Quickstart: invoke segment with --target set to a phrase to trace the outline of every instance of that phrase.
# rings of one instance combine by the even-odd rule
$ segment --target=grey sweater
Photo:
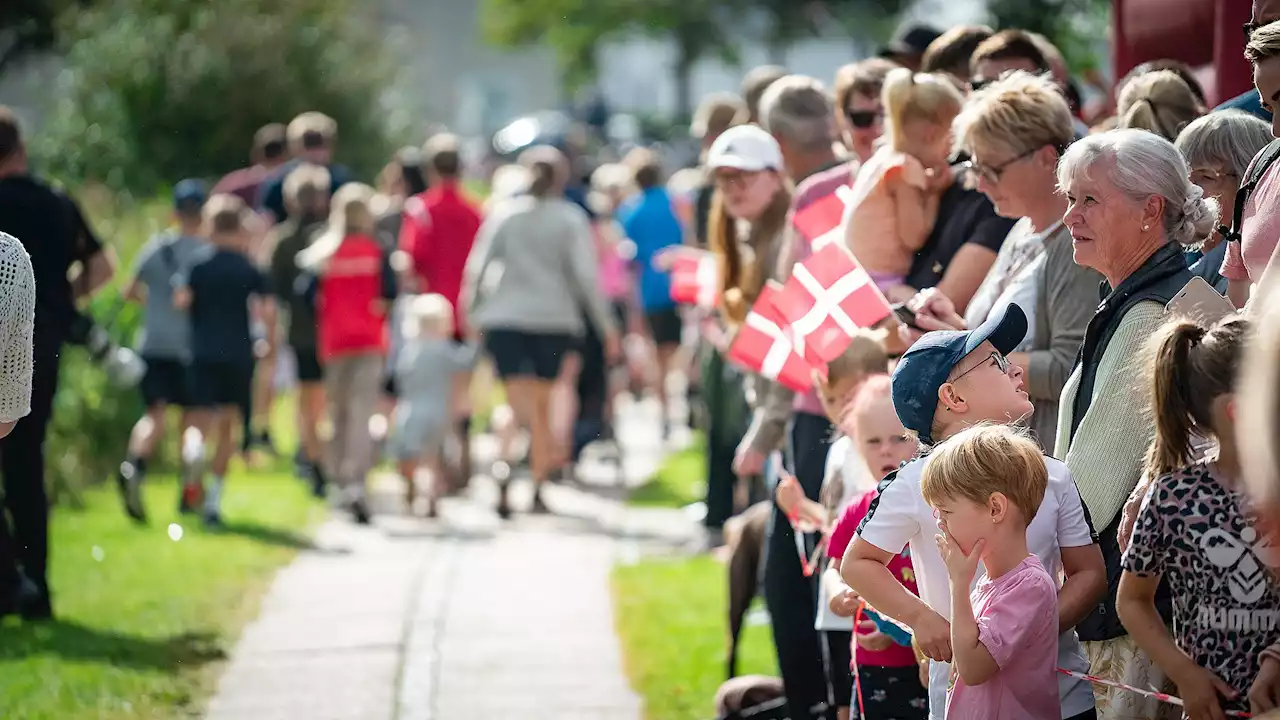
[[[598,263],[589,220],[581,208],[561,198],[540,199],[522,196],[500,204],[482,224],[466,267],[462,297],[471,327],[480,330],[502,329],[536,333],[583,334],[585,313],[601,336],[614,331],[614,321],[599,287],[597,276]]]

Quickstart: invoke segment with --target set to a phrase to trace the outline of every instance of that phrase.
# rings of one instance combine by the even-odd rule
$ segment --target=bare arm
[[[933,229],[938,211],[939,195],[913,186],[899,178],[894,184],[893,193],[896,209],[896,218],[898,239],[904,249],[912,253],[916,252],[924,245]]]
[[[840,571],[846,583],[880,614],[890,617],[911,627],[921,651],[933,659],[946,662],[952,659],[949,623],[920,599],[909,591],[894,578],[887,565],[894,555],[856,536],[843,558]]]
[[[1065,577],[1064,585],[1058,590],[1059,614],[1059,635],[1072,629],[1094,609],[1107,590],[1105,566],[1099,544],[1060,549]]]
[[[1228,284],[1227,297],[1237,309],[1244,308],[1250,298],[1250,283],[1246,280],[1238,280],[1228,279]],[[1266,278],[1267,274],[1265,272],[1263,278]]]
[[[943,276],[937,285],[937,289],[952,300],[956,313],[963,317],[965,310],[995,261],[998,253],[975,243],[967,243],[958,250],[947,267]]]
[[[116,257],[113,249],[107,245],[84,261],[80,271],[72,281],[73,292],[77,300],[87,299],[95,294],[111,281],[116,271]]]
[[[1155,595],[1162,575],[1143,576],[1126,571],[1122,573],[1116,603],[1116,608],[1123,625],[1140,647],[1171,679],[1180,684],[1179,679],[1199,670],[1194,660],[1181,650],[1173,639],[1155,607]]]
[[[999,671],[999,665],[980,639],[979,629],[974,615],[969,595],[964,589],[953,587],[951,595],[951,613],[952,617],[951,634],[953,653],[953,665],[960,679],[970,686],[979,686],[986,682]]]

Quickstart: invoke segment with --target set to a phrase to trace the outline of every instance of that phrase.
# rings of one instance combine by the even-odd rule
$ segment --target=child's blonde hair
[[[905,68],[895,68],[886,76],[882,93],[882,103],[885,109],[887,136],[891,147],[900,152],[904,152],[905,129],[911,122],[924,121],[948,127],[964,105],[964,97],[951,81],[939,75],[913,72]]]
[[[205,204],[203,210],[203,218],[211,237],[218,237],[231,235],[247,229],[249,209],[242,199],[232,194],[221,193],[212,196]]]
[[[855,379],[888,372],[889,362],[888,355],[874,333],[860,329],[853,333],[849,346],[837,357],[827,364],[827,385],[833,385],[848,379]]]
[[[407,300],[402,332],[406,338],[414,338],[431,335],[442,337],[447,337],[453,334],[454,328],[453,308],[448,299],[442,295],[434,293],[415,295]]]
[[[311,270],[323,268],[348,236],[356,234],[373,236],[375,227],[375,216],[371,206],[377,194],[372,187],[362,183],[347,183],[331,197],[329,221],[323,232],[315,238],[311,245],[299,253],[297,262],[300,268]]]
[[[1021,511],[1025,523],[1029,525],[1039,508],[1047,488],[1048,474],[1044,458],[1037,444],[1025,432],[1006,425],[983,424],[966,429],[948,439],[936,447],[924,468],[921,483],[921,493],[926,502],[935,507],[948,499],[966,499],[984,506],[993,493],[1001,493]]]

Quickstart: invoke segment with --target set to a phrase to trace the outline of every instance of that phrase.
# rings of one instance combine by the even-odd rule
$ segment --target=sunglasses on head
[[[878,111],[856,111],[846,109],[845,114],[852,126],[861,129],[866,129],[871,127],[882,117],[882,113]]]

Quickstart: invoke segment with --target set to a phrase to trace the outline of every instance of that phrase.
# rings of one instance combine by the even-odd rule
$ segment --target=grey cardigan
[[[1031,425],[1043,447],[1052,451],[1058,420],[1058,405],[1063,387],[1071,373],[1089,321],[1096,312],[1102,275],[1095,271],[1075,264],[1070,231],[1063,226],[1044,239],[1045,260],[1036,302],[1035,336],[1032,340],[1026,376],[1026,388],[1035,408]]]
[[[505,201],[484,220],[467,263],[462,294],[470,327],[480,330],[502,329],[545,334],[561,333],[581,336],[585,328],[584,315],[590,319],[601,338],[615,330],[614,319],[600,290],[597,273],[597,255],[589,220],[581,208],[562,198],[537,199],[526,196]]]

